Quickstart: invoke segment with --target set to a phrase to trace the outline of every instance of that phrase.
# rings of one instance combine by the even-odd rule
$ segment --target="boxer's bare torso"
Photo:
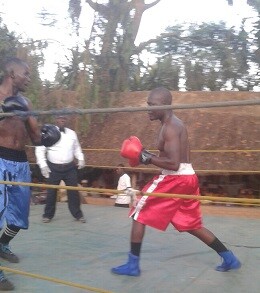
[[[159,131],[159,134],[157,143],[157,147],[159,151],[159,157],[152,157],[152,164],[164,169],[172,170],[177,171],[181,163],[190,163],[190,154],[188,138],[187,130],[183,123],[180,119],[176,117],[171,109],[167,110],[150,110],[148,113],[151,121],[155,120],[159,120],[161,123],[161,127]],[[161,91],[157,89],[156,91],[152,91],[148,97],[147,102],[148,106],[162,106],[171,104],[171,97],[168,92],[163,90]]]
[[[180,163],[189,163],[190,161],[188,136],[187,131],[182,121],[172,114],[163,124],[159,132],[158,143],[157,141],[159,153],[159,157],[171,157],[173,155],[173,149],[175,149],[175,154],[179,157]]]
[[[24,121],[19,117],[15,116],[13,117],[7,117],[1,120],[0,123],[0,146],[16,150],[24,150],[25,146],[28,141],[28,136]],[[2,103],[6,96],[2,96],[0,92],[0,102]]]
[[[35,143],[40,142],[40,132],[37,121],[34,116],[26,117],[13,116],[11,117],[6,117],[0,120],[0,146],[11,149],[21,151],[25,149],[26,144],[30,142],[30,140]],[[7,90],[0,84],[0,103],[2,104],[5,99],[9,96],[16,96],[18,91]],[[32,110],[32,104],[30,100],[24,97],[28,104],[28,110]]]

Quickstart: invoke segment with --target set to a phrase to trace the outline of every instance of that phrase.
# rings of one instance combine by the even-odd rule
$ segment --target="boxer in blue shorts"
[[[0,69],[0,97],[2,112],[7,113],[15,113],[15,111],[20,111],[17,115],[7,117],[0,114],[0,180],[19,182],[30,182],[31,178],[29,165],[25,151],[25,147],[29,139],[36,145],[43,145],[50,146],[56,143],[60,138],[60,133],[57,127],[53,125],[43,125],[41,129],[38,127],[38,123],[34,116],[22,115],[21,111],[26,112],[32,110],[32,104],[30,100],[19,93],[25,91],[30,81],[29,67],[25,62],[17,58],[9,58],[2,63]],[[19,258],[10,250],[9,243],[16,235],[20,229],[27,229],[30,203],[30,187],[7,184],[0,184],[0,230],[6,225],[4,232],[0,237],[0,257],[14,263],[19,262]],[[9,291],[14,289],[13,284],[6,278],[0,269],[0,291]]]

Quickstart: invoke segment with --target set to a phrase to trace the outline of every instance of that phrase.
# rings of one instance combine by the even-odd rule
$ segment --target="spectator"
[[[124,166],[123,164],[120,164],[116,167],[118,167],[116,170],[117,174],[120,176],[118,182],[117,189],[123,192],[119,194],[117,195],[116,196],[115,205],[116,207],[120,207],[129,208],[131,201],[131,197],[124,192],[127,188],[131,188],[131,181],[129,175],[125,173]]]
[[[249,187],[245,186],[244,186],[240,188],[238,194],[238,198],[250,198],[250,199],[254,198],[253,191],[253,189]]]
[[[217,188],[215,195],[215,196],[222,197],[227,197],[228,195],[228,194],[220,184]]]
[[[206,182],[204,182],[201,187],[200,190],[201,197],[202,196],[208,196],[213,195],[209,192],[208,183]]]

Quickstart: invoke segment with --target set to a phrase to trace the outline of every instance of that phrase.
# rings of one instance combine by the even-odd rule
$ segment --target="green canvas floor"
[[[243,264],[240,270],[223,273],[215,271],[214,267],[221,262],[220,257],[207,246],[187,233],[180,233],[170,227],[164,233],[147,227],[145,239],[142,247],[141,262],[142,273],[140,277],[117,276],[110,273],[111,267],[123,264],[126,260],[129,249],[129,235],[132,221],[127,217],[128,209],[106,206],[83,204],[82,208],[87,220],[86,225],[73,220],[68,210],[67,203],[58,203],[55,217],[52,222],[45,224],[40,221],[44,205],[31,205],[30,226],[29,231],[21,231],[11,243],[11,248],[20,258],[20,263],[15,264],[2,260],[1,264],[9,268],[87,286],[90,290],[80,289],[75,287],[9,272],[5,272],[6,276],[13,282],[16,288],[13,292],[26,293],[68,293],[91,292],[138,293],[173,293],[177,292],[192,293],[216,293],[220,292],[237,293],[260,293],[260,220],[234,217],[204,216],[204,225],[211,230],[235,252]],[[227,210],[232,207],[219,207]]]

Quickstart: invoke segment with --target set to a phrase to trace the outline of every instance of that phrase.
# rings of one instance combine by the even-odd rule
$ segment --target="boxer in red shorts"
[[[229,250],[225,246],[211,231],[203,227],[199,201],[192,199],[173,198],[149,196],[140,196],[128,215],[133,219],[132,223],[130,251],[128,255],[128,261],[124,264],[120,266],[112,268],[112,273],[120,275],[139,276],[141,272],[139,262],[139,258],[146,225],[164,231],[170,223],[180,232],[187,232],[201,240],[219,254],[223,260],[222,264],[216,267],[216,270],[222,272],[240,268],[241,264],[235,255]],[[123,142],[121,150],[121,155],[129,160],[130,166],[136,166],[139,164],[152,164],[162,169],[162,174],[153,178],[143,189],[143,192],[199,195],[199,188],[198,179],[194,171],[190,162],[190,153],[187,130],[182,121],[176,117],[171,109],[169,110],[152,110],[148,112],[150,120],[160,120],[161,124],[158,139],[158,144],[159,156],[150,153],[144,149],[139,139],[133,136]],[[172,95],[166,88],[160,87],[150,91],[147,102],[148,106],[156,106],[171,105],[172,101]]]

